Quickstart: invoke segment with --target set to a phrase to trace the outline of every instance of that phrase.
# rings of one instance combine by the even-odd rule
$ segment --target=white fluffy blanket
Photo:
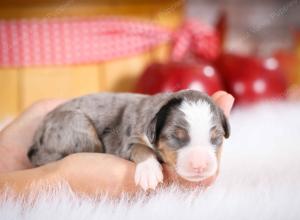
[[[216,220],[233,219],[245,220],[262,219],[279,220],[300,219],[300,103],[274,103],[270,104],[263,104],[251,108],[235,110],[231,118],[232,134],[230,140],[226,141],[223,152],[221,173],[216,183],[204,192],[180,192],[174,187],[161,192],[148,199],[142,197],[136,201],[129,202],[124,199],[120,201],[110,201],[104,198],[98,201],[74,196],[68,189],[63,187],[54,192],[44,192],[32,205],[22,206],[22,199],[15,201],[11,199],[11,195],[2,195],[0,206],[0,219],[29,219],[33,220],[44,219],[141,219],[195,219],[199,220],[204,219]]]

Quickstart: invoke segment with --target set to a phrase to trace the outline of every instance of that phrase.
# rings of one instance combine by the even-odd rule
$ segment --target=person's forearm
[[[135,185],[134,180],[135,165],[134,163],[117,157],[112,155],[106,154],[83,153],[71,155],[66,158],[62,161],[60,172],[61,174],[67,181],[74,192],[91,196],[97,196],[97,194],[106,194],[111,197],[119,197],[121,193],[133,194],[141,189]],[[86,169],[82,169],[83,166]],[[78,171],[82,171],[79,173]]]
[[[0,193],[8,189],[13,192],[17,195],[25,195],[35,193],[42,187],[48,185],[52,185],[57,182],[62,178],[57,175],[56,168],[54,164],[49,164],[49,165],[32,169],[17,171],[1,173],[0,176]]]
[[[0,175],[0,192],[2,192],[8,188],[13,191],[17,195],[32,195],[46,188],[49,189],[54,188],[59,184],[64,183],[68,184],[73,192],[78,194],[90,196],[94,197],[100,194],[105,194],[112,198],[118,198],[123,192],[132,195],[141,190],[134,182],[134,177],[135,167],[134,163],[125,160],[117,159],[113,156],[105,155],[87,154],[86,157],[71,158],[50,164],[37,168],[20,171],[8,172]],[[175,171],[169,166],[163,164],[164,176],[164,185],[168,185],[171,183],[176,183],[187,188],[199,187],[199,185],[206,186],[210,185],[214,180],[216,176],[211,177],[199,184],[185,181],[176,175]],[[91,162],[96,159],[97,166],[87,167],[84,173],[78,173],[78,169],[76,167],[84,166],[87,160]],[[107,168],[109,169],[102,169],[108,164],[112,164],[114,165]]]
[[[36,168],[19,171],[7,172],[0,174],[0,193],[4,191],[8,188],[15,193],[16,196],[23,195],[33,195],[41,190],[54,188],[62,183],[68,185],[74,193],[82,195],[92,196],[96,196],[100,194],[106,194],[110,197],[117,197],[124,193],[133,194],[139,190],[139,188],[135,184],[133,180],[135,165],[131,162],[124,160],[116,160],[115,157],[111,157],[106,155],[102,158],[102,156],[91,154],[91,159],[87,158],[82,161],[79,156],[78,160],[71,160],[67,158],[61,161],[60,161]],[[86,159],[91,160],[99,160],[94,163],[100,163],[100,165],[92,167],[88,167],[84,171],[84,173],[78,173],[78,168],[86,163]],[[113,167],[106,167],[109,169],[102,169],[109,164],[114,163]]]

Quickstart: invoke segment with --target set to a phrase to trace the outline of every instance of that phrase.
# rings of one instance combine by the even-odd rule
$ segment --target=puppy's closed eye
[[[174,134],[175,138],[182,142],[186,142],[190,139],[189,138],[187,131],[185,129],[177,127],[175,130]]]

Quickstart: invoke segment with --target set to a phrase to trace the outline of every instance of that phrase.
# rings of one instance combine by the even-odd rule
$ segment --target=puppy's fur
[[[117,94],[111,93],[92,94],[74,99],[58,107],[47,115],[35,135],[33,144],[28,153],[28,157],[34,165],[39,166],[62,158],[70,154],[80,152],[97,152],[114,154],[137,163],[135,181],[145,189],[154,188],[163,178],[159,161],[169,163],[175,167],[179,175],[193,181],[198,181],[216,172],[218,151],[223,142],[223,136],[229,137],[229,124],[221,109],[207,96],[201,92],[189,90],[185,90],[175,93],[163,93],[152,96],[124,93]],[[201,161],[205,161],[205,166]]]

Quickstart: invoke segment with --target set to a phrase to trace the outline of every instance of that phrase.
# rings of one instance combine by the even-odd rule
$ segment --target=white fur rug
[[[129,202],[125,199],[117,202],[109,201],[104,198],[99,201],[76,197],[65,187],[61,188],[54,192],[46,192],[40,195],[37,201],[30,205],[22,206],[22,199],[16,202],[11,199],[11,194],[1,195],[0,210],[0,219],[24,219],[28,220],[49,219],[145,219],[198,219],[225,220],[229,219],[250,220],[264,219],[277,220],[300,220],[300,103],[274,103],[272,104],[263,104],[251,108],[235,110],[230,121],[232,126],[232,136],[225,144],[223,153],[221,173],[216,183],[204,192],[180,192],[174,187],[161,192],[147,200],[142,197],[136,201]]]

